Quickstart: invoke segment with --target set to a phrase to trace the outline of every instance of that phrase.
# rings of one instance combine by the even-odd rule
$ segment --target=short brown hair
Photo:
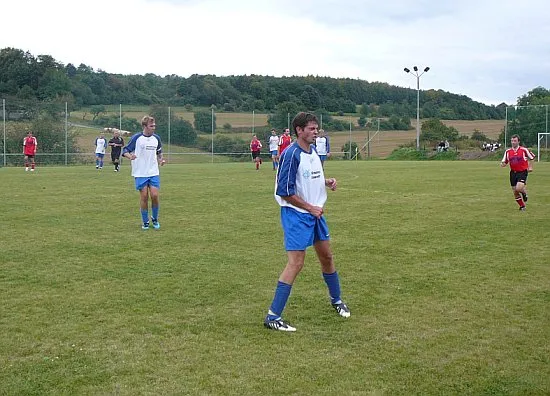
[[[147,115],[142,118],[141,123],[142,127],[144,127],[148,125],[151,120],[153,121],[155,120],[154,117]]]
[[[303,128],[305,128],[309,122],[314,122],[318,124],[318,120],[315,114],[307,112],[301,112],[296,115],[292,121],[292,124],[293,130],[296,136],[297,136],[297,129],[298,127]]]
[[[516,138],[518,139],[518,142],[521,141],[520,138],[520,136],[516,134],[515,134],[511,136],[511,139]]]

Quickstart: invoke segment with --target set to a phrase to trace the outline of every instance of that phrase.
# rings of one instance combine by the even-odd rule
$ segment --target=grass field
[[[273,172],[266,165],[257,173],[251,163],[168,165],[162,169],[161,230],[141,231],[137,197],[127,166],[119,174],[106,167],[101,173],[90,167],[50,167],[26,174],[21,168],[0,168],[5,223],[0,229],[2,252],[0,259],[0,395],[80,395],[225,394],[254,395],[275,393],[285,395],[548,395],[550,391],[550,234],[550,163],[537,164],[529,179],[528,212],[519,212],[508,187],[508,172],[492,162],[458,162],[328,161],[326,173],[339,179],[339,190],[329,193],[326,214],[344,297],[352,312],[350,319],[339,318],[332,309],[313,252],[309,251],[304,270],[297,280],[283,317],[299,330],[293,334],[268,331],[261,326],[279,274],[285,263],[277,206],[273,198]]]

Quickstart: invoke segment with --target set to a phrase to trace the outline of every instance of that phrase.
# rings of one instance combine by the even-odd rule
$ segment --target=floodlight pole
[[[3,166],[5,167],[7,162],[6,161],[6,116],[5,103],[5,99],[2,99],[3,122]]]
[[[416,77],[417,83],[417,110],[416,133],[416,150],[420,150],[420,108],[419,104],[420,98],[419,96],[420,92],[420,77],[431,69],[429,67],[425,67],[424,71],[420,73],[418,71],[418,67],[414,65],[413,69],[414,73],[411,73],[411,70],[405,67],[404,70],[406,73],[410,73]]]

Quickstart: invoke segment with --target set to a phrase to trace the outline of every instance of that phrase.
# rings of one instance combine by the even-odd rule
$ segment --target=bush
[[[223,129],[226,130],[230,130],[232,129],[232,125],[230,123],[226,123],[223,125]]]
[[[342,147],[341,149],[344,153],[344,158],[345,160],[356,159],[355,155],[357,152],[357,159],[361,159],[361,155],[356,142],[352,141],[351,144],[351,156],[350,153],[350,142],[345,143]]]
[[[428,157],[429,160],[455,160],[459,159],[459,152],[455,150],[451,151],[443,152],[438,152],[435,154]]]
[[[389,160],[425,160],[427,157],[425,150],[417,150],[411,147],[402,147],[394,150],[387,158]]]
[[[484,142],[488,142],[489,140],[487,136],[482,132],[476,129],[475,129],[471,137],[471,139],[482,143]]]
[[[194,113],[194,128],[199,131],[204,132],[210,132],[216,129],[216,115],[212,116],[211,112],[203,111],[199,111]]]

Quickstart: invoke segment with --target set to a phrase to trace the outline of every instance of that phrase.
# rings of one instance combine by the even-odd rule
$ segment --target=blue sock
[[[149,220],[148,215],[148,209],[141,209],[141,215],[143,223],[148,223]]]
[[[103,160],[100,160],[100,167],[103,167]]]
[[[96,167],[100,166],[99,165],[99,160],[96,159],[95,163],[96,161]]]
[[[285,307],[291,291],[292,285],[279,281],[278,282],[275,292],[274,298],[272,302],[268,316],[270,320],[280,317]]]
[[[340,299],[340,293],[341,295],[339,278],[337,272],[335,271],[336,272],[330,274],[324,273],[323,272],[323,277],[328,287],[330,296],[331,296],[331,302],[334,303],[338,302]]]
[[[159,206],[152,206],[152,219],[157,220],[158,220]]]

